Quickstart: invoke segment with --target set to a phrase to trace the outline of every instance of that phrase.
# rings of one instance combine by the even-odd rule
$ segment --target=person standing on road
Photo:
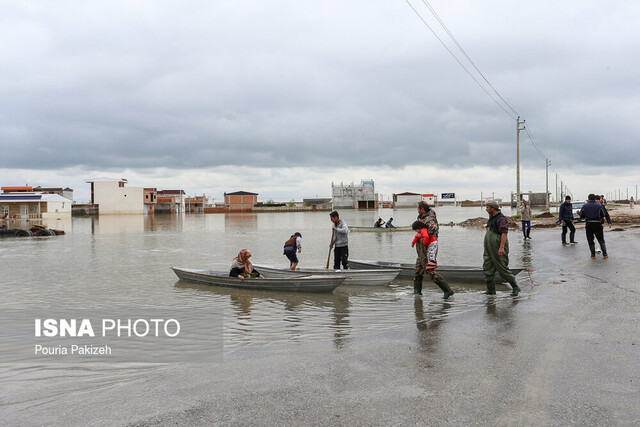
[[[520,210],[521,216],[521,222],[524,239],[530,239],[531,221],[531,209],[528,205],[527,200],[523,200],[523,205]]]
[[[575,240],[575,227],[573,223],[573,212],[570,195],[565,197],[565,202],[560,205],[557,223],[562,222],[562,244],[567,244],[566,239],[567,229],[571,230],[570,231],[570,241],[569,243],[573,244],[577,243]]]
[[[585,228],[587,240],[591,254],[591,258],[595,260],[596,252],[594,240],[594,236],[596,237],[602,251],[603,258],[608,258],[608,254],[603,234],[603,226],[602,221],[606,216],[605,209],[601,204],[596,202],[596,196],[593,194],[589,194],[588,198],[588,202],[584,205],[580,211],[580,217],[585,219]],[[611,222],[609,218],[608,223],[611,228]]]
[[[290,270],[295,270],[299,261],[296,252],[301,254],[301,242],[302,236],[300,232],[295,232],[284,244],[284,254],[290,261]]]
[[[495,285],[495,273],[498,272],[500,276],[512,286],[512,296],[517,296],[520,291],[515,277],[511,272],[508,266],[508,255],[509,251],[507,235],[508,231],[508,220],[501,212],[497,201],[489,201],[486,205],[486,211],[490,216],[486,226],[486,231],[484,240],[483,271],[487,288],[486,295],[496,295]]]
[[[415,245],[418,256],[415,264],[414,283],[414,294],[421,295],[423,280],[425,273],[433,283],[434,282],[444,293],[443,298],[447,299],[454,294],[454,292],[443,277],[437,273],[435,269],[431,269],[427,270],[429,254],[428,253],[428,246],[424,244],[421,240],[418,240]],[[422,201],[418,205],[418,216],[417,220],[426,225],[427,229],[428,235],[438,238],[439,227],[435,212],[429,206],[426,202]],[[435,259],[437,256],[437,248],[435,248],[435,254],[432,254]]]
[[[330,212],[330,218],[334,225],[333,228],[332,240],[329,248],[334,248],[334,269],[340,269],[341,262],[344,269],[348,269],[348,257],[349,253],[348,248],[348,236],[349,230],[345,221],[340,219],[337,211]]]

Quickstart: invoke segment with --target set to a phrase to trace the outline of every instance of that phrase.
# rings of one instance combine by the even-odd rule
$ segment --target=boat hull
[[[375,269],[343,270],[304,268],[293,270],[264,265],[255,265],[254,263],[255,268],[268,278],[285,278],[303,274],[310,274],[316,276],[340,276],[345,277],[344,285],[363,286],[382,286],[391,283],[398,275],[402,270],[398,268],[394,269]]]
[[[293,292],[331,292],[338,286],[345,281],[346,278],[342,276],[332,276],[297,275],[305,277],[295,277],[282,279],[276,278],[267,278],[263,279],[255,278],[248,278],[242,281],[236,277],[229,277],[227,273],[207,270],[171,267],[180,280],[211,285],[246,289],[284,291]]]
[[[349,231],[352,232],[393,232],[408,231],[412,231],[412,228],[409,226],[399,226],[392,228],[381,227],[377,228],[376,227],[360,226],[349,226]]]
[[[441,275],[449,282],[467,282],[471,283],[476,282],[484,282],[484,276],[482,267],[466,266],[439,266],[436,271]],[[379,269],[400,268],[401,271],[397,277],[399,279],[413,279],[415,271],[415,264],[378,261],[360,260],[349,260],[349,266],[359,269]],[[522,268],[510,268],[512,274],[516,275],[522,271]],[[497,273],[496,281],[502,284],[501,277]]]

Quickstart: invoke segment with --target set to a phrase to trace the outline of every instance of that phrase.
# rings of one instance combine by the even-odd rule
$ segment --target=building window
[[[7,205],[2,205],[1,209],[1,213],[3,217],[4,216],[9,214],[9,206]]]
[[[38,205],[34,205],[33,208],[33,212],[34,214],[38,214],[39,212],[39,207]]]
[[[20,208],[20,214],[23,215],[28,215],[29,211],[29,206],[27,205],[21,205]]]

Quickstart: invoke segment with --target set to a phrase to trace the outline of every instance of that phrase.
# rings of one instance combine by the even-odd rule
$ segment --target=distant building
[[[205,208],[209,203],[209,199],[204,195],[202,196],[198,196],[185,198],[185,208],[186,208],[185,212],[196,213],[203,213]]]
[[[332,199],[327,197],[328,198],[304,198],[302,203],[306,206],[311,206],[313,210],[331,210],[332,206]]]
[[[183,213],[185,210],[185,199],[186,199],[184,190],[161,190],[157,191],[157,195],[156,212],[169,213]]]
[[[435,194],[423,194],[422,197],[422,201],[424,201],[430,205],[428,206],[435,206],[435,205],[437,201]]]
[[[155,211],[155,207],[157,203],[157,188],[144,188],[144,214],[153,214]]]
[[[546,207],[545,192],[532,192],[530,191],[526,193],[521,193],[521,200],[527,200],[530,207]],[[511,196],[511,207],[517,207],[517,193],[512,191]],[[550,193],[547,193],[547,199],[550,199]]]
[[[91,203],[98,206],[99,214],[144,214],[144,199],[142,187],[125,187],[127,179],[99,178],[85,180],[91,184]]]
[[[228,208],[229,212],[250,212],[255,204],[257,204],[257,199],[258,193],[255,193],[243,191],[238,191],[236,192],[228,193],[224,193],[225,204]]]
[[[14,193],[10,192],[5,192],[0,195],[0,218],[29,219],[41,219],[58,218],[61,216],[67,216],[71,217],[71,209],[73,201],[57,194],[49,194],[19,191]]]
[[[423,199],[423,195],[421,194],[409,192],[405,192],[403,193],[393,194],[392,199],[393,197],[393,208],[413,207],[415,208]]]
[[[371,180],[362,180],[359,186],[352,183],[346,186],[341,182],[340,185],[335,185],[332,181],[332,204],[334,209],[346,208],[359,209],[377,209],[378,194],[375,192],[374,181],[370,179]]]
[[[38,186],[33,188],[34,193],[35,192],[39,192],[53,194],[57,194],[62,196],[68,199],[73,200],[73,189],[69,188],[70,187],[64,188],[46,188]]]

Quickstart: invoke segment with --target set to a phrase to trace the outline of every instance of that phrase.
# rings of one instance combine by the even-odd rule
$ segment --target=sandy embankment
[[[612,226],[611,231],[620,231],[627,228],[640,228],[640,205],[636,205],[632,210],[629,205],[616,205],[609,203],[607,209],[612,221]],[[561,227],[556,222],[556,214],[545,213],[540,215],[535,216],[532,220],[532,228],[546,228]],[[466,227],[484,227],[487,221],[487,217],[476,217],[456,224],[452,223],[440,225],[451,226],[456,225]],[[520,225],[520,219],[509,218],[510,228],[519,229]],[[576,228],[584,228],[584,222],[575,223]]]

